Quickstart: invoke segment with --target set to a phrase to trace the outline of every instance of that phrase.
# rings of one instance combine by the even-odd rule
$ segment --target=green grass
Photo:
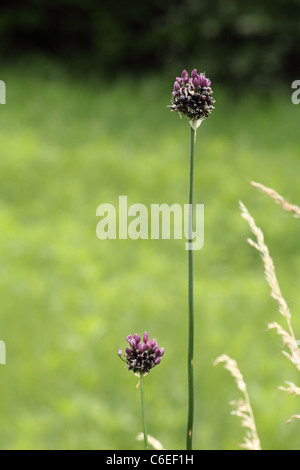
[[[167,109],[174,77],[159,76],[140,81],[122,78],[110,84],[95,78],[72,78],[56,67],[2,69],[0,77],[7,85],[7,104],[0,108],[0,339],[6,342],[7,364],[0,367],[0,448],[8,449],[143,449],[143,443],[135,440],[142,427],[139,392],[135,387],[138,379],[126,370],[117,355],[118,347],[125,348],[127,334],[148,331],[166,350],[162,363],[144,380],[149,431],[169,449],[184,449],[187,405],[187,254],[184,240],[99,240],[96,236],[96,207],[105,202],[117,204],[119,195],[128,195],[128,203],[186,203],[188,194],[189,124]],[[238,201],[242,199],[263,230],[275,264],[282,291],[292,311],[295,334],[300,338],[300,300],[299,289],[300,261],[299,222],[249,185],[249,181],[255,180],[273,188],[295,203],[299,203],[299,108],[291,103],[289,85],[271,96],[258,96],[251,90],[238,98],[215,84],[216,111],[198,130],[195,160],[195,203],[205,203],[205,243],[202,250],[194,253],[195,290],[195,400],[194,449],[238,449],[244,433],[237,418],[230,416],[229,401],[240,397],[233,381],[221,367],[213,368],[213,361],[224,352],[235,358],[246,380],[262,446],[266,449],[300,449],[300,424],[296,421],[289,425],[284,422],[294,413],[299,413],[299,403],[277,389],[286,379],[299,383],[295,369],[281,354],[281,338],[265,329],[270,321],[281,320],[264,278],[263,267],[258,255],[246,242],[250,232],[246,222],[240,218]]]

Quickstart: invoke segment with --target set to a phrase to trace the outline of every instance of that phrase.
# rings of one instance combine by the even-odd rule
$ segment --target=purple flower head
[[[122,358],[122,353],[121,349],[118,349],[118,354],[121,359],[127,364],[129,370],[131,370],[135,373],[148,373],[155,366],[159,364],[164,353],[164,348],[159,348],[158,344],[154,338],[149,343],[149,336],[146,331],[143,336],[143,342],[141,342],[141,338],[138,334],[132,335],[127,335],[127,341],[131,347],[129,349],[127,346],[124,357],[125,359]]]
[[[181,77],[176,77],[172,94],[172,103],[170,107],[172,111],[175,111],[179,113],[181,117],[185,116],[192,120],[202,120],[209,117],[210,114],[214,108],[213,104],[215,103],[213,96],[213,92],[211,88],[211,82],[205,75],[205,73],[198,74],[197,69],[194,69],[189,76],[188,72],[185,70],[182,71]]]

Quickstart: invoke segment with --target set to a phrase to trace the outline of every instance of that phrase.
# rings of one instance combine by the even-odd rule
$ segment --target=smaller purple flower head
[[[143,336],[143,340],[141,343],[141,338],[138,334],[132,335],[127,335],[127,341],[131,347],[129,349],[127,346],[124,356],[124,360],[122,356],[122,351],[119,347],[118,352],[119,357],[127,364],[129,370],[131,370],[135,373],[144,374],[149,373],[152,368],[159,364],[164,353],[164,348],[159,348],[157,341],[153,339],[149,342],[149,336],[146,331]]]

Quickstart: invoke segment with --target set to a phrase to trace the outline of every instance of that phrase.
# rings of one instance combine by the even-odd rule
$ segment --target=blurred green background
[[[246,381],[263,449],[300,449],[300,422],[284,424],[291,415],[299,412],[299,402],[277,389],[287,380],[300,384],[295,367],[283,357],[281,338],[265,329],[268,323],[276,320],[285,326],[269,293],[259,255],[245,242],[251,232],[239,212],[238,201],[242,200],[263,230],[275,264],[282,291],[292,311],[294,329],[300,340],[300,263],[299,222],[249,185],[251,179],[270,186],[294,203],[300,202],[299,175],[299,107],[291,102],[291,82],[299,78],[299,26],[296,21],[299,2],[250,2],[176,2],[80,2],[68,0],[60,2],[27,1],[27,9],[17,2],[1,8],[1,78],[7,85],[7,104],[0,107],[0,339],[6,343],[7,364],[0,366],[0,449],[143,449],[135,437],[142,428],[137,378],[126,370],[116,354],[119,347],[125,350],[127,334],[148,332],[166,351],[161,364],[145,380],[148,429],[167,449],[184,449],[187,405],[187,254],[184,240],[100,240],[96,237],[97,205],[107,202],[118,205],[119,194],[128,196],[128,204],[187,203],[189,162],[189,124],[168,110],[174,78],[183,68],[205,70],[212,81],[217,108],[198,131],[195,167],[195,202],[205,204],[205,243],[202,250],[194,253],[195,289],[195,449],[238,449],[244,433],[238,418],[231,416],[229,401],[241,397],[227,371],[212,365],[217,356],[225,352],[237,360]]]

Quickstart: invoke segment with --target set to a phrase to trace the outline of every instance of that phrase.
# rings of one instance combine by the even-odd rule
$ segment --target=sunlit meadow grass
[[[159,76],[135,82],[121,78],[110,84],[95,78],[72,78],[58,68],[41,66],[29,71],[22,67],[0,70],[7,87],[7,104],[0,107],[0,339],[6,342],[7,365],[0,366],[0,448],[5,449],[69,448],[86,449],[141,449],[144,445],[135,438],[141,430],[139,394],[134,376],[120,366],[117,350],[128,332],[148,331],[151,337],[156,335],[166,351],[163,362],[147,383],[146,392],[149,433],[157,438],[166,449],[183,449],[185,445],[186,405],[187,277],[185,240],[99,240],[96,236],[96,207],[103,202],[117,203],[119,195],[128,195],[128,203],[186,203],[189,129],[168,108],[173,77]],[[238,201],[242,200],[251,210],[258,224],[263,225],[265,237],[272,253],[281,287],[292,310],[294,328],[300,339],[300,302],[299,287],[300,265],[299,223],[250,186],[250,180],[261,181],[295,203],[299,203],[299,108],[291,103],[288,89],[270,97],[253,96],[251,91],[235,99],[215,83],[214,94],[218,106],[198,137],[195,159],[195,203],[205,203],[205,245],[194,258],[195,294],[195,402],[194,449],[238,449],[242,434],[239,423],[230,416],[228,402],[234,398],[231,379],[224,370],[212,367],[214,359],[223,352],[235,358],[243,371],[263,449],[299,448],[299,421],[285,426],[286,419],[299,410],[297,403],[277,388],[288,378],[297,382],[294,369],[281,355],[281,338],[266,331],[268,323],[274,320],[274,307],[257,255],[245,242],[249,231],[240,217]]]

